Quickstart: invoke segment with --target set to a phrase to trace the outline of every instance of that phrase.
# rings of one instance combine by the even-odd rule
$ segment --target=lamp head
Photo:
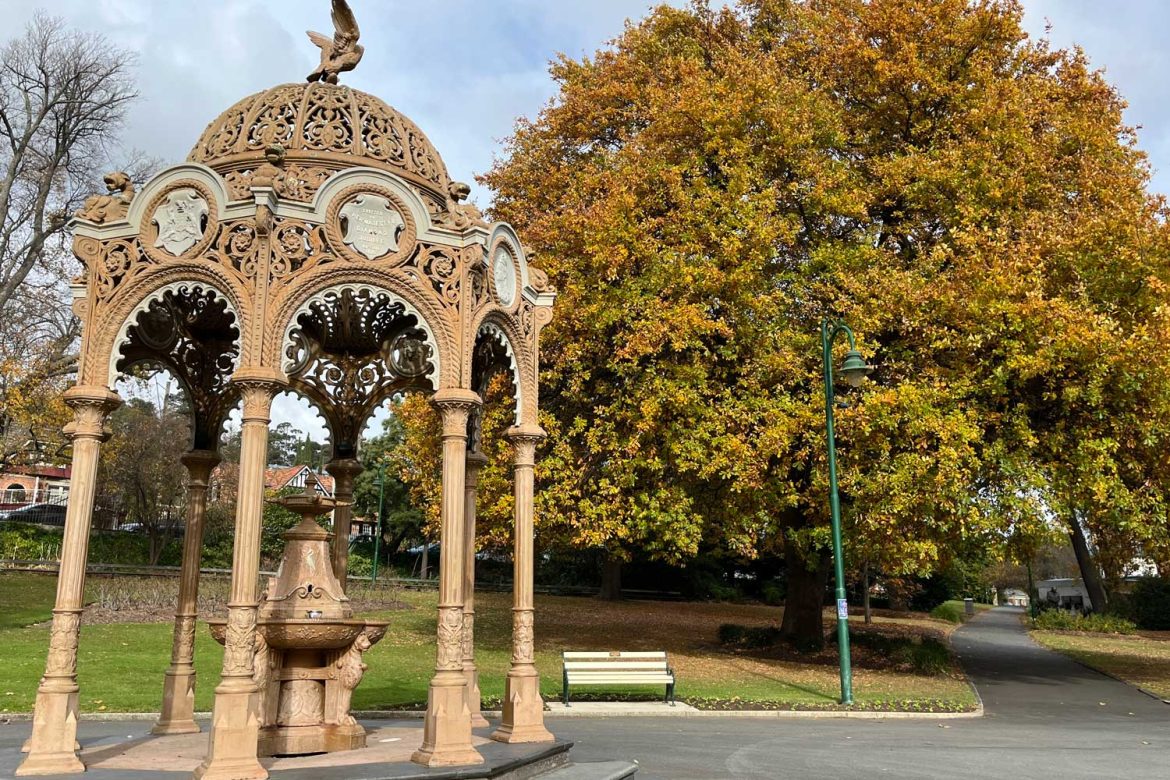
[[[868,375],[873,371],[873,367],[866,363],[858,350],[854,349],[847,352],[844,360],[838,372],[851,387],[859,387]]]

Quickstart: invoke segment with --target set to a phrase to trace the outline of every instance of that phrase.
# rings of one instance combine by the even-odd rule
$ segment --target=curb
[[[871,720],[927,720],[980,718],[984,715],[982,700],[976,695],[979,700],[975,710],[960,712],[931,712],[823,710],[681,710],[657,712],[638,711],[580,712],[544,711],[546,718],[710,718],[817,719],[837,718]],[[360,720],[418,720],[426,716],[422,710],[376,710],[372,711],[352,711],[353,716]],[[110,722],[116,721],[139,722],[155,721],[159,713],[82,713],[81,721]],[[0,713],[0,724],[32,721],[32,713]],[[195,712],[195,720],[210,720],[212,712]],[[501,711],[483,710],[484,717],[499,718]]]

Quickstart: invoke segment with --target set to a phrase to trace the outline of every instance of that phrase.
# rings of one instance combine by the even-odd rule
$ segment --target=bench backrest
[[[668,667],[667,655],[665,651],[640,652],[571,652],[567,651],[562,653],[565,671],[665,671]]]

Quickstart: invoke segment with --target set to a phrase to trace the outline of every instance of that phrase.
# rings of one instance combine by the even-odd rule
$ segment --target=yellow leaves
[[[542,264],[561,292],[557,316],[544,333],[543,420],[551,435],[540,465],[541,533],[578,545],[636,546],[669,557],[693,549],[700,539],[747,554],[779,526],[824,523],[826,480],[817,323],[828,313],[845,314],[877,368],[872,389],[853,394],[837,418],[847,515],[857,534],[892,566],[922,572],[950,554],[956,543],[1039,511],[1019,496],[1049,491],[1060,471],[1070,493],[1137,505],[1129,487],[1146,468],[1165,478],[1170,458],[1153,456],[1166,441],[1155,422],[1170,412],[1169,232],[1144,190],[1147,172],[1121,121],[1119,97],[1078,53],[1055,52],[1023,35],[1016,3],[918,0],[749,1],[735,11],[659,8],[590,61],[560,60],[553,69],[562,93],[536,120],[519,124],[505,157],[483,180],[497,192],[493,215],[511,222],[540,250]]]

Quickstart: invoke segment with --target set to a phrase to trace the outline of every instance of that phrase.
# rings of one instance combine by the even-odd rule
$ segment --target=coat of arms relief
[[[345,221],[343,241],[371,261],[399,250],[399,238],[406,224],[402,215],[387,198],[372,194],[362,194],[341,208],[338,214]]]
[[[158,236],[153,246],[163,248],[172,255],[178,256],[199,242],[204,236],[205,224],[204,220],[209,212],[208,201],[194,188],[182,188],[170,192],[155,212],[152,220],[158,229]]]

